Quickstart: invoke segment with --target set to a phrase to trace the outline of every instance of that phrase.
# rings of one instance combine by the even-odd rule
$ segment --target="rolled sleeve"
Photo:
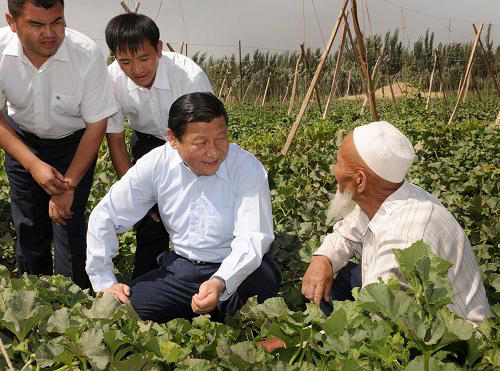
[[[320,255],[328,257],[330,259],[334,273],[338,272],[342,268],[343,268],[354,255],[361,256],[362,245],[361,241],[362,229],[359,220],[360,216],[358,207],[356,207],[348,216],[334,225],[333,232],[325,237],[321,246],[316,251],[313,255]]]
[[[267,176],[263,167],[255,158],[252,167],[244,166],[239,169],[235,208],[234,231],[234,238],[231,244],[231,253],[224,259],[215,275],[224,279],[226,283],[226,291],[220,296],[221,301],[227,300],[247,277],[260,266],[263,256],[269,249],[270,245],[274,239],[271,202]]]
[[[114,275],[112,259],[117,253],[119,244],[117,234],[125,232],[144,216],[149,209],[155,204],[156,198],[152,181],[152,166],[145,159],[141,160],[125,174],[122,179],[113,185],[109,191],[92,212],[89,219],[87,237],[87,253],[86,270],[93,288],[97,292],[109,287],[118,281]],[[157,161],[149,161],[153,164]]]

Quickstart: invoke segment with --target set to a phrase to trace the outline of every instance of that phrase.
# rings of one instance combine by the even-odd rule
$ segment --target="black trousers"
[[[155,222],[150,216],[146,215],[136,226],[136,249],[132,279],[134,279],[146,273],[159,267],[156,258],[163,252],[168,251],[169,241],[169,236],[162,222]],[[140,158],[153,149],[166,143],[155,136],[134,131],[131,140],[131,146],[134,164]],[[152,208],[158,213],[158,204]]]
[[[167,252],[160,257],[160,267],[138,278],[131,282],[131,293],[130,300],[140,318],[144,320],[151,320],[161,323],[167,322],[175,318],[183,318],[190,319],[198,315],[191,310],[191,300],[193,295],[197,293],[200,285],[207,280],[218,270],[220,263],[195,263],[172,252]],[[279,268],[270,256],[266,253],[260,266],[244,280],[228,300],[218,303],[217,307],[210,314],[213,320],[223,321],[225,316],[233,314],[244,305],[250,297],[257,295],[258,302],[262,303],[265,299],[275,296],[282,279]]]
[[[361,287],[362,283],[362,279],[361,266],[350,261],[349,261],[347,265],[340,270],[333,281],[330,297],[331,301],[329,303],[324,300],[323,299],[320,305],[321,310],[328,316],[333,312],[332,300],[340,301],[349,300],[354,300],[352,293],[352,289],[356,287]]]
[[[54,247],[55,273],[71,277],[74,282],[82,288],[90,288],[90,282],[85,271],[87,222],[84,214],[92,183],[95,164],[95,160],[75,190],[73,204],[71,209],[74,213],[65,226],[52,223],[48,213],[48,206],[50,197],[34,180],[29,172],[15,159],[6,153],[5,158],[6,173],[10,184],[11,210],[17,238],[15,248],[17,261],[20,274],[24,273],[40,275],[50,275],[54,273],[51,245],[53,239]],[[6,115],[7,120],[23,142],[36,156],[56,169],[62,174],[66,172],[73,159],[84,132],[84,128],[62,139],[42,139],[33,134],[22,131],[12,119]]]

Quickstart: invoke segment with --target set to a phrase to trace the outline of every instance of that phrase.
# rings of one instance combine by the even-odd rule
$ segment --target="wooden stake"
[[[252,86],[254,82],[254,78],[252,77],[246,89],[242,99],[242,102],[244,102],[251,86]]]
[[[6,361],[8,368],[9,366],[9,371],[15,371],[15,370],[7,353],[5,347],[1,338],[0,339],[0,348],[4,358]]]
[[[284,96],[281,101],[281,103],[284,103],[288,96],[289,88],[289,86],[287,85]]]
[[[302,58],[303,59],[306,71],[306,75],[308,79],[310,75],[310,69],[309,64],[305,51],[304,47],[304,43],[301,43],[300,46],[301,50]],[[319,92],[316,86],[315,86],[314,90],[318,106],[320,112],[321,114],[322,110]]]
[[[281,152],[285,156],[288,152],[294,137],[297,131],[310,99],[312,95],[313,91],[322,69],[327,59],[330,50],[333,43],[338,30],[349,0],[344,0],[344,2],[338,17],[336,23],[327,43],[324,51],[321,57],[317,68],[307,92],[297,117],[288,136],[287,140]]]
[[[138,1],[135,7],[134,12],[135,13],[137,14],[138,11],[140,6],[140,1]]]
[[[233,87],[231,83],[229,86],[229,89],[226,96],[222,99],[220,100],[224,103],[229,103],[230,96],[233,90]]]
[[[175,52],[175,51],[171,44],[167,42],[166,45],[170,52]]]
[[[497,115],[497,116],[496,120],[495,125],[500,125],[500,110]]]
[[[365,76],[362,70],[361,62],[358,53],[356,53],[356,49],[357,49],[354,43],[353,39],[347,19],[347,15],[345,13],[344,18],[345,23],[347,26],[347,32],[351,47],[358,69],[360,73],[361,80],[363,87],[363,88],[366,92],[366,85]],[[353,93],[355,96],[357,101],[358,99],[354,90],[353,88]]]
[[[182,41],[180,47],[180,49],[179,54],[183,54],[184,46],[184,41]]]
[[[379,116],[376,108],[375,99],[375,92],[373,91],[371,78],[368,71],[366,52],[363,36],[360,30],[359,23],[357,17],[357,11],[356,0],[351,0],[351,10],[355,32],[358,43],[358,47],[362,69],[365,75],[366,79],[366,93],[369,101],[372,121],[379,121]]]
[[[445,92],[444,81],[441,64],[440,61],[439,53],[438,49],[435,50],[437,66],[440,79],[440,89],[442,93],[445,103],[447,103],[446,94]]]
[[[389,82],[389,86],[391,94],[391,97],[392,103],[396,113],[400,113],[398,111],[396,100],[393,89],[393,84],[391,76],[389,74],[388,78]]]
[[[374,67],[372,71],[372,72],[371,76],[372,82],[375,77],[375,76],[378,71],[379,66],[384,54],[384,48],[382,48],[377,59]],[[364,111],[364,108],[366,105],[368,97],[366,95],[362,104],[361,113]],[[378,79],[373,88],[374,92],[375,91],[378,85]]]
[[[480,102],[481,101],[482,101],[480,92],[477,86],[476,81],[473,75],[471,73],[472,83],[473,87]]]
[[[128,8],[127,4],[123,1],[120,3],[122,7],[123,7],[127,14],[128,13],[132,13],[130,9]]]
[[[338,73],[340,68],[340,64],[344,48],[346,34],[347,30],[344,22],[343,31],[341,37],[336,64],[333,76],[332,81],[330,92],[326,103],[322,118],[325,119],[329,110],[330,104],[334,98],[337,88]]]
[[[500,91],[499,87],[497,83],[495,72],[489,60],[488,56],[480,38],[479,39],[479,44],[482,52],[483,58],[487,67],[487,70],[490,77],[496,90],[496,92],[499,99],[500,97]],[[477,34],[477,30],[475,25],[473,23],[473,28],[476,34]]]
[[[293,106],[294,101],[295,99],[297,82],[299,66],[302,58],[302,54],[300,54],[296,62],[294,76],[293,82],[292,89],[289,106],[287,114],[289,116],[291,113]]]
[[[434,62],[432,71],[430,79],[428,95],[425,108],[427,110],[428,108],[432,90],[432,88],[434,80],[434,76],[436,68],[437,60],[437,55],[438,54],[434,53]]]
[[[224,75],[223,81],[219,91],[218,96],[221,99],[223,99],[222,95],[223,89],[224,89],[228,74],[228,70],[227,69]]]
[[[462,102],[466,100],[468,96],[469,87],[472,73],[472,71],[471,71],[465,80],[465,89],[464,96],[462,100]]]
[[[468,78],[470,74],[473,60],[475,52],[482,29],[484,24],[485,23],[481,22],[479,29],[476,35],[476,36],[472,49],[468,64],[466,69],[464,81],[465,82]],[[464,83],[462,89],[460,90],[458,98],[453,111],[450,117],[448,124],[451,124],[454,120],[455,119],[458,108],[462,100],[466,84]]]
[[[266,98],[269,86],[271,80],[271,76],[272,76],[271,72],[269,72],[267,81],[262,101],[261,106],[265,106],[264,105]]]
[[[349,93],[351,81],[351,71],[349,70],[348,76],[347,87],[346,91],[345,96],[349,96]]]

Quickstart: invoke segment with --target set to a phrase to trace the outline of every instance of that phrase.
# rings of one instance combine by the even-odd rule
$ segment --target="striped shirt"
[[[367,216],[358,206],[344,219],[335,224],[332,233],[326,236],[321,246],[314,254],[328,256],[335,273],[345,266],[353,255],[361,257],[362,273],[362,286],[376,282],[380,276],[385,282],[392,275],[403,281],[393,250],[406,248],[416,241],[421,240],[428,244],[432,252],[453,264],[448,273],[449,280],[453,288],[455,303],[448,306],[451,311],[468,320],[477,323],[491,315],[490,309],[481,277],[479,267],[467,236],[456,220],[441,203],[423,189],[405,181],[401,187],[387,198],[371,220]]]

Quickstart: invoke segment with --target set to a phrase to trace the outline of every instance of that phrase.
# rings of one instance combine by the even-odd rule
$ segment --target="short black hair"
[[[52,8],[57,2],[60,2],[64,9],[64,0],[8,0],[8,8],[9,12],[15,20],[22,12],[22,9],[26,3],[31,3],[37,7],[42,7],[46,9]]]
[[[146,15],[131,13],[126,13],[113,17],[108,23],[105,30],[105,36],[106,42],[109,48],[115,56],[117,52],[128,52],[135,54],[142,46],[145,41],[149,41],[156,51],[160,36],[160,32],[158,27],[154,21]]]
[[[223,117],[227,126],[228,120],[228,116],[223,104],[214,94],[207,92],[196,92],[194,93],[189,93],[177,98],[170,108],[169,114],[168,127],[179,141],[181,141],[186,129],[187,124],[191,122],[204,122],[208,123],[218,117]]]

